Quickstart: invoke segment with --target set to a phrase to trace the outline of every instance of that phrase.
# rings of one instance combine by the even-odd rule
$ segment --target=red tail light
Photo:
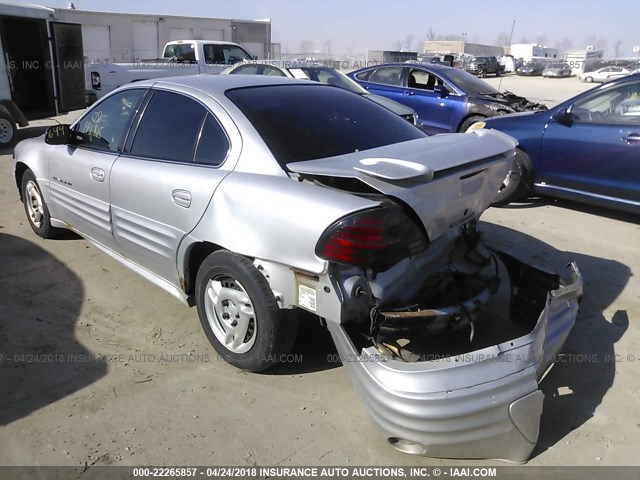
[[[352,214],[336,222],[325,231],[318,242],[315,251],[319,257],[329,261],[341,264],[370,267],[383,272],[401,260],[421,252],[427,248],[427,239],[412,219],[399,208],[395,207],[381,207]]]

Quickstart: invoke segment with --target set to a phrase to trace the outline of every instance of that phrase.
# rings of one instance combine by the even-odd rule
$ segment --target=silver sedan
[[[542,72],[542,77],[555,78],[559,78],[570,77],[572,74],[572,69],[569,64],[564,63],[560,62],[561,63],[553,63],[548,65]]]
[[[429,137],[385,108],[345,90],[298,79],[222,75],[143,81],[120,88],[91,107],[75,124],[52,126],[44,136],[20,142],[15,151],[14,178],[33,232],[49,239],[68,229],[77,232],[118,261],[191,306],[195,303],[206,337],[221,357],[242,370],[261,371],[281,360],[295,342],[298,318],[293,313],[304,310],[325,323],[367,409],[391,444],[407,453],[446,457],[495,458],[525,462],[536,444],[543,399],[538,383],[565,340],[575,320],[582,280],[573,264],[566,279],[540,271],[484,246],[475,228],[479,216],[491,204],[512,162],[516,142],[493,129]]]

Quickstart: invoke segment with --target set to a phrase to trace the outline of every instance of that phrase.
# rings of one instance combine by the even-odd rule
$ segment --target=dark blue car
[[[500,92],[485,82],[464,71],[442,65],[426,63],[398,63],[379,65],[358,70],[347,75],[372,93],[390,98],[415,110],[418,115],[421,128],[431,134],[465,131],[470,125],[480,120],[498,115],[527,110],[546,109],[544,105],[533,103],[509,92]]]
[[[545,112],[525,113],[497,117],[475,125],[471,128],[493,128],[508,134],[518,140],[519,144],[512,171],[501,188],[496,201],[498,205],[525,198],[532,193],[574,200],[640,214],[640,74],[634,74],[604,84],[570,99]]]

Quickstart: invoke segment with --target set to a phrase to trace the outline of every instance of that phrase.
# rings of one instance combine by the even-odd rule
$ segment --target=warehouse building
[[[271,20],[244,20],[166,15],[116,13],[69,9],[55,9],[56,21],[80,24],[82,29],[82,36],[85,60],[92,61],[130,62],[138,60],[158,57],[161,50],[167,42],[180,39],[229,41],[239,43],[250,53],[259,58],[269,58],[271,46]],[[212,3],[211,11],[215,10]]]
[[[417,52],[389,51],[377,51],[369,50],[367,54],[366,65],[373,64],[390,63],[403,62],[412,60],[413,61],[417,60]]]
[[[423,42],[423,46],[422,53],[445,54],[464,54],[486,56],[494,56],[499,57],[504,54],[504,48],[500,46],[487,45],[471,43],[463,41],[449,41],[429,40]]]

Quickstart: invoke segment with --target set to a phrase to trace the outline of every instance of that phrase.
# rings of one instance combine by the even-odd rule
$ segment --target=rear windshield
[[[225,93],[252,123],[280,165],[284,168],[287,163],[330,157],[374,148],[425,137],[425,134],[405,120],[370,100],[338,88],[332,88],[317,84],[305,85],[284,85],[252,87],[229,90]]]

